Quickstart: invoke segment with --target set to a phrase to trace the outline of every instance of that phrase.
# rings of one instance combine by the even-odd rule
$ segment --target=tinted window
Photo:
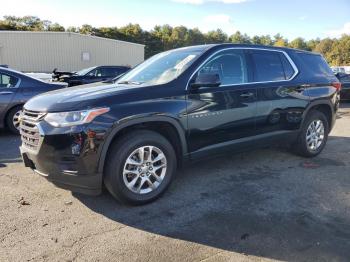
[[[117,76],[122,73],[122,70],[118,68],[109,68],[105,67],[107,68],[101,68],[101,72],[102,76],[108,76],[112,77]]]
[[[240,50],[228,50],[222,52],[218,54],[208,62],[199,70],[198,74],[208,73],[213,74],[218,74],[222,85],[238,84],[243,83],[248,83],[248,78],[246,62],[244,53]]]
[[[253,60],[255,64],[255,82],[274,81],[285,80],[289,78],[286,76],[283,65],[283,61],[281,58],[281,52],[265,51],[253,51],[252,56]]]
[[[17,84],[19,80],[18,79],[18,78],[1,73],[0,74],[0,88],[8,88],[15,87]]]
[[[299,53],[299,56],[305,64],[307,69],[311,71],[315,74],[321,76],[327,75],[330,76],[334,76],[334,74],[332,70],[330,68],[327,63],[322,56],[317,54]]]
[[[97,68],[93,70],[87,74],[88,76],[95,77],[101,77],[103,76],[102,74],[102,70],[104,69],[100,68]]]

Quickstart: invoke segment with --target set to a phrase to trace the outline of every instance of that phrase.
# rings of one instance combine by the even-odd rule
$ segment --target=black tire
[[[147,130],[137,130],[139,131],[134,131],[122,137],[115,142],[109,152],[106,161],[104,183],[109,192],[119,201],[124,204],[139,205],[145,204],[155,200],[162,195],[170,184],[176,172],[177,162],[175,151],[169,141],[161,135],[155,132]],[[128,188],[124,182],[123,175],[124,166],[129,156],[137,149],[144,146],[154,146],[160,149],[166,157],[167,162],[165,175],[162,181],[157,188],[150,192],[143,194],[135,193]]]
[[[321,112],[316,110],[312,110],[312,111],[308,113],[302,127],[295,144],[294,145],[294,149],[295,153],[301,156],[306,157],[314,157],[321,153],[325,146],[328,138],[329,130],[329,124],[327,118],[324,113]],[[324,127],[324,137],[322,142],[320,146],[315,150],[311,150],[308,146],[306,137],[308,128],[313,121],[318,121],[316,120],[321,120]]]
[[[13,108],[8,112],[6,119],[6,122],[8,130],[15,134],[19,134],[19,130],[14,124],[13,119],[16,114],[21,111],[22,111],[22,106],[18,106]]]

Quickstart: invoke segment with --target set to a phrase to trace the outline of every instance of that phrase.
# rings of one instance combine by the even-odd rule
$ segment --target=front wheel
[[[295,147],[296,153],[302,156],[307,157],[313,157],[317,155],[322,151],[326,144],[328,137],[329,129],[329,125],[326,117],[323,112],[317,111],[311,111],[307,116],[303,125],[300,133],[296,142]]]
[[[122,203],[138,205],[147,203],[152,201],[159,197],[166,189],[169,185],[175,174],[177,163],[176,155],[172,146],[168,140],[156,132],[145,130],[139,130],[131,133],[123,137],[113,145],[108,156],[106,166],[104,183],[111,194]]]

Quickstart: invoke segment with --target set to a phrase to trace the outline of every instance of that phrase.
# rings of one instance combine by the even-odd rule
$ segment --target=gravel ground
[[[0,261],[216,261],[260,261],[277,260],[300,261],[349,261],[350,255],[350,104],[344,104],[339,113],[337,123],[322,154],[313,159],[305,159],[295,156],[284,149],[264,149],[193,164],[178,172],[178,176],[166,194],[154,203],[139,207],[127,207],[119,205],[107,192],[98,197],[84,196],[57,188],[43,178],[23,167],[18,150],[20,138],[1,131],[0,137]]]

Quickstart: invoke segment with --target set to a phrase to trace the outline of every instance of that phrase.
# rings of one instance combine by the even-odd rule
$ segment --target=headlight
[[[51,125],[55,127],[65,127],[79,125],[89,123],[95,118],[98,116],[107,112],[111,109],[108,108],[98,108],[94,109],[81,111],[61,112],[57,113],[48,113],[45,117],[45,121],[49,123]]]

